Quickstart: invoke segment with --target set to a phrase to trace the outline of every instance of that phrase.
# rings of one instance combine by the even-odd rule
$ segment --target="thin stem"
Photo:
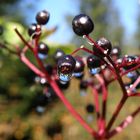
[[[34,72],[39,76],[41,77],[45,77],[45,74],[41,71],[33,64],[26,58],[24,54],[21,54],[20,56],[20,60],[25,64]]]
[[[39,59],[38,54],[37,45],[38,47],[38,39],[39,38],[35,39],[35,43],[34,54],[40,67],[44,73],[51,86],[57,95],[61,100],[67,108],[69,111],[74,117],[75,118],[79,121],[79,122],[90,134],[94,136],[95,134],[96,136],[96,133],[83,119],[75,110],[69,102],[65,97],[64,95],[56,83],[55,80],[51,79],[51,77],[50,77],[45,69],[43,64],[41,60]]]
[[[94,102],[96,114],[97,120],[98,129],[100,129],[100,124],[101,126],[100,122],[101,123],[100,119],[100,115],[99,102],[99,96],[97,91],[91,84],[92,91],[94,98]]]
[[[119,133],[131,123],[132,123],[132,122],[136,116],[136,114],[137,116],[139,112],[140,114],[140,107],[138,107],[132,114],[127,117],[126,118],[121,124],[114,129],[108,134],[107,138],[110,138]]]
[[[26,41],[20,33],[16,27],[15,29],[14,29],[16,33],[25,45],[28,46],[29,49],[33,51],[33,49],[31,45]]]
[[[106,131],[109,131],[111,128],[114,122],[119,114],[119,113],[127,99],[128,99],[128,95],[127,97],[125,96],[124,95],[121,99],[114,112],[106,128]]]
[[[101,120],[102,122],[101,124],[102,134],[105,129],[106,118],[106,114],[107,100],[108,95],[105,83],[103,78],[98,74],[95,75],[95,76],[98,80],[100,83],[102,87],[103,94],[102,101],[102,111]]]

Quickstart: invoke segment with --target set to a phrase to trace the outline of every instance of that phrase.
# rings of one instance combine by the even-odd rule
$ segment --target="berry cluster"
[[[69,111],[86,130],[90,134],[97,140],[109,139],[117,134],[123,130],[134,118],[140,111],[140,106],[131,114],[118,126],[113,129],[111,129],[121,110],[123,106],[127,99],[133,96],[140,97],[139,88],[140,90],[140,70],[139,72],[140,64],[140,56],[128,56],[130,55],[121,56],[121,50],[119,46],[112,46],[112,44],[107,38],[103,37],[99,38],[96,42],[88,35],[94,30],[94,24],[92,20],[88,15],[82,14],[75,16],[72,22],[72,26],[73,30],[78,36],[82,36],[88,42],[92,49],[88,49],[83,45],[75,50],[70,54],[66,54],[60,49],[58,49],[54,52],[53,57],[49,56],[49,52],[50,48],[46,43],[40,42],[40,38],[42,31],[42,27],[49,21],[50,15],[48,11],[44,10],[37,13],[36,18],[36,23],[31,24],[28,29],[28,33],[32,40],[31,42],[26,41],[17,29],[14,30],[26,46],[22,49],[17,47],[17,52],[14,52],[27,67],[29,67],[37,76],[35,80],[37,83],[41,83],[43,86],[43,95],[38,95],[35,106],[38,112],[44,112],[44,106],[51,100],[57,97],[62,101]],[[74,77],[80,81],[79,88],[81,92],[80,96],[86,96],[86,89],[91,88],[93,93],[94,99],[94,104],[90,103],[85,107],[85,109],[89,115],[88,119],[91,123],[93,114],[94,111],[96,114],[98,131],[91,128],[87,121],[84,120],[71,104],[65,97],[63,93],[63,90],[68,88],[72,77]],[[108,95],[108,87],[114,80],[118,81],[122,91],[122,96],[121,100],[118,104],[108,123],[106,118]],[[25,55],[28,50],[32,52],[37,62],[38,66],[32,63]],[[87,52],[87,57],[78,56],[76,53],[81,50]],[[53,65],[46,63],[45,59],[49,59],[49,57],[52,57],[54,62]],[[129,82],[125,82],[122,78],[123,75],[130,79]],[[102,103],[100,108],[99,99],[100,94],[102,98]],[[88,71],[89,75],[84,74]],[[84,69],[87,67],[87,71]]]

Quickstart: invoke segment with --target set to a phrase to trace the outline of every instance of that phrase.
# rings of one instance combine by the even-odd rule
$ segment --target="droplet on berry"
[[[112,47],[111,42],[107,39],[103,37],[102,37],[96,41],[96,43],[99,47],[103,49],[103,52],[98,48],[95,46],[93,47],[93,51],[99,55],[104,57],[105,55],[109,55],[112,49]]]
[[[38,57],[41,59],[43,59],[47,58],[48,54],[49,48],[46,44],[41,42],[38,46],[37,50],[38,48]]]
[[[93,75],[98,74],[101,70],[102,61],[101,60],[99,57],[92,55],[90,55],[87,59],[87,65],[89,69],[89,72]]]
[[[72,22],[73,31],[78,35],[81,36],[90,34],[93,30],[94,28],[94,24],[90,17],[84,14],[80,14],[76,16],[75,16]]]
[[[41,26],[35,23],[34,23],[30,25],[28,29],[28,35],[33,38],[34,38],[38,37],[41,33]]]
[[[58,75],[59,79],[66,82],[70,80],[71,77],[75,67],[76,62],[74,58],[70,55],[65,55],[59,59],[57,69],[58,71]]]
[[[43,25],[44,25],[48,22],[50,17],[50,13],[48,11],[44,10],[43,10],[39,12],[38,12],[36,16],[36,20],[38,24]]]

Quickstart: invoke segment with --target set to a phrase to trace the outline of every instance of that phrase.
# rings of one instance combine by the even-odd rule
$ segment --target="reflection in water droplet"
[[[59,79],[65,82],[68,82],[70,79],[72,75],[73,74],[66,74],[58,73]]]
[[[93,75],[98,74],[101,70],[101,68],[99,67],[95,68],[90,68],[90,73]]]
[[[38,53],[38,57],[41,59],[46,59],[48,55],[46,54]]]

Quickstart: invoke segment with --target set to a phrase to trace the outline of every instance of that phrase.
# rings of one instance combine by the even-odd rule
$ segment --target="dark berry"
[[[119,57],[121,55],[121,51],[120,47],[116,46],[114,46],[111,51],[110,55],[112,56],[116,55],[115,56]]]
[[[100,58],[94,55],[90,55],[87,59],[87,64],[88,68],[96,68],[101,66],[102,64],[102,62]]]
[[[96,41],[96,43],[99,47],[103,49],[103,52],[98,48],[95,46],[93,46],[93,51],[99,55],[100,56],[105,56],[105,54],[108,55],[111,53],[112,45],[110,41],[103,37],[101,38]]]
[[[61,57],[58,62],[58,71],[64,74],[68,74],[73,72],[75,67],[76,62],[74,58],[70,55],[66,55],[62,57]]]
[[[80,78],[81,79],[83,77],[84,73],[84,69],[85,65],[82,59],[83,58],[77,57],[75,57],[76,63],[74,70],[74,73],[73,73],[76,78]]]
[[[94,28],[94,24],[90,17],[84,14],[80,14],[76,16],[75,16],[72,22],[73,31],[78,35],[81,36],[90,34],[93,30]]]
[[[88,85],[88,82],[84,80],[83,79],[80,83],[79,88],[82,89],[87,89]]]
[[[93,113],[94,111],[94,106],[92,104],[88,104],[86,107],[86,111],[89,113]]]
[[[36,20],[38,24],[43,25],[44,25],[49,21],[50,15],[48,11],[44,10],[39,12],[38,12],[36,16]]]
[[[54,58],[56,62],[60,59],[58,58],[60,58],[65,55],[64,51],[60,50],[62,49],[57,49],[54,54]]]
[[[49,50],[49,49],[48,45],[42,42],[41,43],[40,42],[38,46],[37,50],[38,48],[38,53],[42,54],[43,55],[47,55]]]
[[[137,56],[130,56],[126,55],[123,59],[123,60],[125,63],[124,69],[126,69],[127,70],[132,68],[136,66],[138,64],[135,63],[137,58]]]
[[[65,55],[59,59],[57,67],[59,79],[66,82],[67,81],[69,81],[71,77],[75,67],[76,62],[74,58],[70,55]]]
[[[34,23],[30,25],[28,29],[28,33],[30,37],[34,38],[38,37],[41,33],[41,26],[35,23]]]

